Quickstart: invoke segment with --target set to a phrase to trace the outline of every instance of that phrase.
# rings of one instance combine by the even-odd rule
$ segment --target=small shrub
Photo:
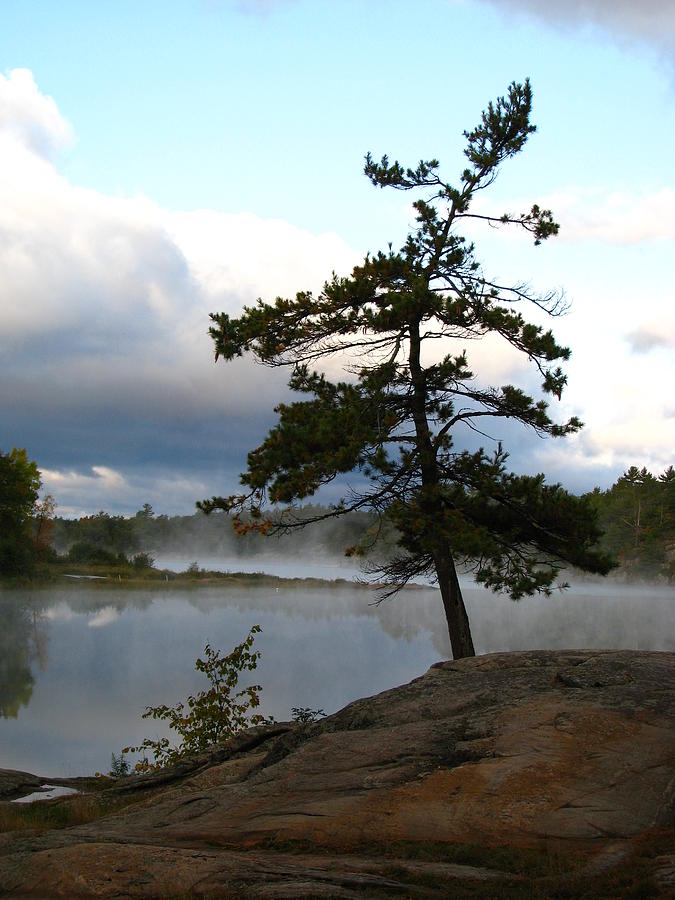
[[[68,558],[71,563],[89,563],[109,565],[113,565],[122,562],[126,562],[126,558],[121,554],[116,554],[112,552],[85,541],[78,541],[71,546],[68,552]]]
[[[326,715],[323,709],[318,709],[314,710],[306,707],[292,707],[292,717],[293,721],[303,725],[315,722],[319,717],[323,717]]]
[[[133,557],[132,562],[133,568],[137,571],[141,571],[153,568],[155,559],[145,552],[140,552]]]
[[[196,659],[195,668],[206,675],[211,687],[173,706],[147,707],[142,717],[166,721],[182,740],[175,748],[166,737],[155,740],[147,738],[138,746],[125,748],[121,753],[142,752],[145,756],[135,767],[138,772],[152,770],[177,762],[182,758],[198,753],[246,728],[267,721],[261,714],[250,714],[250,710],[259,707],[261,686],[256,684],[236,691],[241,672],[255,670],[261,653],[251,650],[256,635],[262,631],[259,625],[254,625],[245,639],[224,658],[207,643],[204,650],[204,659]],[[149,762],[148,754],[152,756],[154,762]]]
[[[111,755],[111,767],[109,773],[110,776],[115,777],[123,777],[129,775],[130,771],[130,764],[125,758],[123,750],[117,757],[114,752]]]

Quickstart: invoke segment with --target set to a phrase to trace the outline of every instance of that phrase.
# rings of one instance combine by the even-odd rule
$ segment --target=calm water
[[[376,608],[370,591],[355,586],[316,588],[217,588],[126,590],[80,583],[40,590],[0,591],[0,768],[17,768],[48,776],[85,774],[109,769],[111,752],[147,737],[165,733],[139,717],[146,705],[172,704],[206,685],[193,665],[206,643],[227,651],[243,639],[254,622],[264,629],[255,644],[263,652],[260,666],[244,683],[262,683],[262,713],[287,720],[293,706],[307,706],[333,712],[355,698],[370,695],[423,674],[432,662],[449,657],[449,644],[438,593],[430,589],[411,590]],[[514,649],[577,647],[612,647],[675,650],[675,601],[673,588],[627,587],[615,584],[581,585],[551,598],[528,598],[516,604],[466,584],[465,593],[478,653]]]

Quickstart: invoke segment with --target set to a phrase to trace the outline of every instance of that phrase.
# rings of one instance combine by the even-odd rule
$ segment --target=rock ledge
[[[567,884],[568,896],[620,896],[624,882],[637,878],[648,884],[653,896],[670,896],[674,885],[675,653],[572,650],[503,653],[438,664],[409,684],[355,702],[330,717],[305,727],[285,723],[253,729],[180,767],[151,777],[122,779],[103,793],[125,808],[88,824],[30,836],[17,832],[0,836],[0,895],[44,897],[249,897],[521,896],[526,882],[529,896],[551,896],[552,884]],[[34,790],[34,776],[0,772],[0,786],[22,780]]]

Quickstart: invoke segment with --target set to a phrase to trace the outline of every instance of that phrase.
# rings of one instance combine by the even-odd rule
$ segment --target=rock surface
[[[12,800],[34,791],[40,790],[43,780],[36,776],[25,772],[14,770],[6,770],[2,769],[0,772],[0,801],[7,800]]]
[[[122,810],[85,825],[30,836],[17,832],[3,835],[0,844],[0,895],[42,897],[236,897],[523,896],[551,896],[551,884],[566,884],[567,896],[601,896],[597,885],[610,884],[633,862],[654,895],[670,896],[674,881],[675,709],[675,653],[577,650],[504,653],[436,665],[409,684],[354,703],[334,715],[308,726],[280,724],[252,729],[207,755],[155,776],[123,779],[103,793],[131,800]]]

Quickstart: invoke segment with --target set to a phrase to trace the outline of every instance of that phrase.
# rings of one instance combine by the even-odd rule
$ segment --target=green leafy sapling
[[[249,712],[259,706],[262,687],[257,683],[238,690],[239,678],[243,672],[255,670],[261,655],[259,650],[252,650],[255,638],[261,631],[260,625],[253,625],[246,639],[235,647],[227,656],[223,657],[207,643],[204,649],[204,658],[196,659],[195,668],[206,676],[210,687],[171,707],[164,705],[146,708],[142,718],[166,721],[182,740],[176,745],[172,745],[166,736],[157,739],[145,738],[140,745],[125,748],[122,753],[143,753],[145,758],[135,765],[138,771],[154,770],[174,763],[185,757],[197,754],[247,728],[267,721],[262,714]]]

